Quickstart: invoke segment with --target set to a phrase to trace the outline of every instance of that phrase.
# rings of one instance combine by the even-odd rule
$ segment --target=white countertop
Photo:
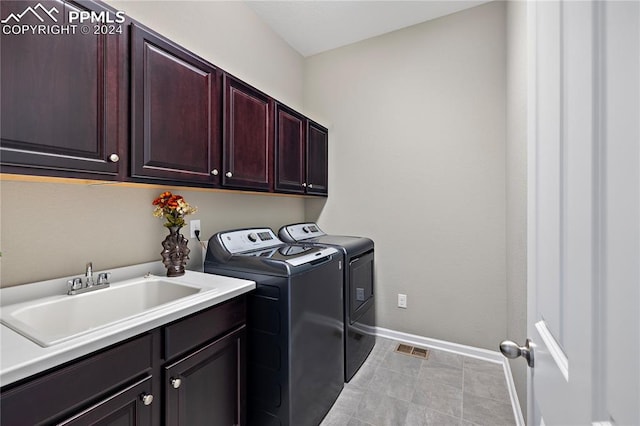
[[[174,278],[163,278],[208,288],[218,289],[207,297],[187,298],[183,301],[169,304],[161,309],[124,321],[49,347],[43,347],[2,324],[0,328],[0,387],[11,383],[135,336],[233,298],[248,292],[255,288],[255,282],[251,281],[192,271],[186,271],[185,276]],[[58,279],[0,289],[0,307],[57,294],[66,294],[68,277]],[[141,277],[148,272],[161,276],[164,274],[163,266],[159,261],[146,264],[112,270],[111,282]]]

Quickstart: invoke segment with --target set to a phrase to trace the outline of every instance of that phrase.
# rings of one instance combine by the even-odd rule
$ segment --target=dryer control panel
[[[267,228],[252,228],[227,232],[220,234],[220,239],[226,250],[233,254],[244,252],[252,250],[267,249],[275,246],[279,246],[284,243],[278,239],[271,229]]]
[[[282,238],[289,241],[302,241],[310,238],[322,236],[327,235],[314,223],[301,223],[287,226],[281,229],[281,239]],[[284,236],[282,234],[283,232]]]

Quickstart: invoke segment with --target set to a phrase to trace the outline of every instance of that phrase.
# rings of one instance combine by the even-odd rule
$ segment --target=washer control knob
[[[306,233],[309,233],[310,231],[309,227],[307,226],[303,226],[302,230]]]
[[[255,233],[251,233],[248,235],[248,239],[252,242],[256,242],[258,238],[256,234]]]

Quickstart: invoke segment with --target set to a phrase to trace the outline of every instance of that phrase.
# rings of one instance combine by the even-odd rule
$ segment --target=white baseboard
[[[411,334],[388,329],[380,327],[375,327],[375,332],[376,336],[404,342],[412,345],[419,346],[445,351],[486,361],[502,365],[517,426],[525,426],[525,424],[523,416],[508,360],[499,352],[440,340]]]

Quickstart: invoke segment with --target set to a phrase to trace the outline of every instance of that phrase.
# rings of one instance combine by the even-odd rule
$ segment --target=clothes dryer
[[[344,378],[347,383],[362,365],[375,345],[375,302],[374,279],[374,243],[371,239],[364,237],[333,235],[325,234],[316,223],[301,223],[284,226],[279,231],[279,236],[282,241],[289,242],[297,242],[315,245],[319,247],[334,247],[340,250],[345,256],[344,279],[344,337],[345,367]]]

